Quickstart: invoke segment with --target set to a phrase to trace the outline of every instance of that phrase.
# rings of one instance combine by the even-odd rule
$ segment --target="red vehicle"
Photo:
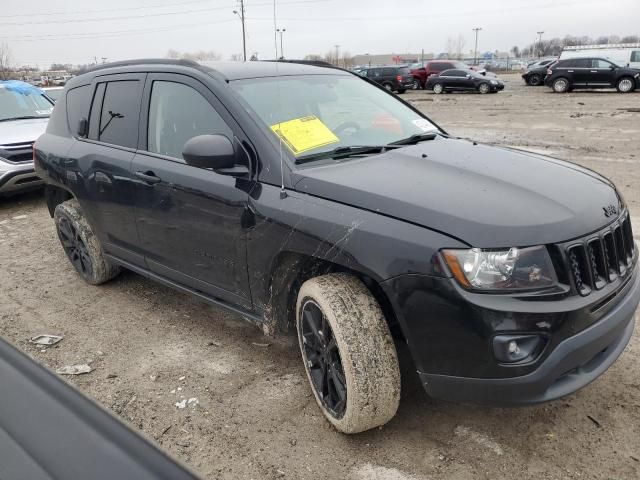
[[[414,64],[410,66],[411,70],[410,72],[413,78],[413,89],[425,88],[426,82],[429,76],[441,73],[443,71],[451,69],[473,70],[484,75],[486,70],[470,66],[461,61],[453,60],[434,60],[423,63],[424,65],[420,63]]]

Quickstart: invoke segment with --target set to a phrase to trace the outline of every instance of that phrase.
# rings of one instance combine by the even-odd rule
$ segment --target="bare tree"
[[[11,56],[11,52],[7,43],[2,41],[0,44],[0,78],[3,80],[7,80],[9,76],[11,70],[10,65],[12,60]]]
[[[626,36],[622,37],[621,42],[622,43],[640,43],[640,36],[636,35],[628,35],[630,36]]]
[[[466,43],[466,41],[463,35],[459,34],[454,43],[455,43],[455,54],[457,59],[462,59],[464,55],[464,50]]]
[[[237,62],[243,61],[243,54],[241,53],[235,53],[230,55],[230,60],[233,61],[239,61]]]
[[[203,50],[194,52],[180,52],[173,49],[169,49],[166,54],[166,58],[177,59],[185,59],[197,61],[205,61],[214,60],[216,61],[221,59],[222,55],[212,50],[208,51]]]

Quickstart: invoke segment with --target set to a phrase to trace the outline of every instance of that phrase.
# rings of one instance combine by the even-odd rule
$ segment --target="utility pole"
[[[279,33],[280,37],[280,58],[283,59],[284,59],[283,47],[283,33],[286,32],[286,28],[281,28],[283,29],[276,29],[277,33]]]
[[[539,59],[542,55],[542,35],[546,32],[542,31],[538,31],[537,33],[539,37],[539,44],[538,53]]]
[[[247,58],[246,57],[246,44],[245,21],[245,13],[244,0],[240,0],[240,12],[234,9],[233,13],[237,15],[240,18],[242,26],[243,51],[243,59],[246,63]]]
[[[478,55],[478,33],[483,29],[480,27],[477,27],[472,29],[475,33],[475,40],[474,59],[474,65],[477,65]]]
[[[336,66],[339,66],[339,51],[340,45],[336,45],[334,46],[335,48],[336,62]]]

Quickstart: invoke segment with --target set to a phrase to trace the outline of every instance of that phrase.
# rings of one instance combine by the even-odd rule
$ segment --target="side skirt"
[[[260,327],[265,321],[263,317],[240,307],[231,304],[221,299],[210,296],[202,292],[190,288],[161,276],[150,271],[113,256],[105,253],[105,257],[110,261],[147,278],[177,290],[194,296],[203,301],[212,305],[220,307],[233,312],[241,316],[246,320]]]

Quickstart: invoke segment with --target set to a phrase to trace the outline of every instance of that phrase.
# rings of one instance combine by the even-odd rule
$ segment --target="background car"
[[[640,86],[640,72],[631,68],[621,67],[608,60],[601,58],[575,58],[566,60],[561,60],[551,66],[547,71],[547,75],[545,79],[545,85],[551,88],[558,93],[564,93],[574,89],[615,88],[622,93],[630,93]]]
[[[472,70],[480,74],[485,75],[487,71],[483,68],[470,66],[461,61],[453,60],[435,60],[427,62],[421,67],[413,69],[410,72],[413,78],[413,84],[414,88],[425,88],[426,82],[429,77],[433,75],[436,75],[446,70],[454,69],[463,70]]]
[[[413,87],[413,79],[408,66],[381,66],[379,67],[367,67],[358,72],[360,75],[368,78],[379,84],[389,91],[396,92],[400,94]]]
[[[546,59],[540,60],[529,64],[526,70],[522,75],[522,77],[526,84],[532,86],[539,86],[544,85],[544,80],[546,76],[548,67],[558,60],[555,58],[548,58]]]
[[[489,93],[496,93],[504,88],[504,83],[496,78],[489,78],[476,72],[468,70],[454,69],[444,71],[437,75],[430,76],[427,80],[425,87],[428,90],[433,90],[434,93],[439,94],[444,92],[459,91],[477,91],[484,94]]]
[[[41,89],[24,82],[13,81],[0,81],[0,195],[5,195],[38,187],[43,184],[34,171],[32,150],[34,142],[45,130],[54,105]]]

